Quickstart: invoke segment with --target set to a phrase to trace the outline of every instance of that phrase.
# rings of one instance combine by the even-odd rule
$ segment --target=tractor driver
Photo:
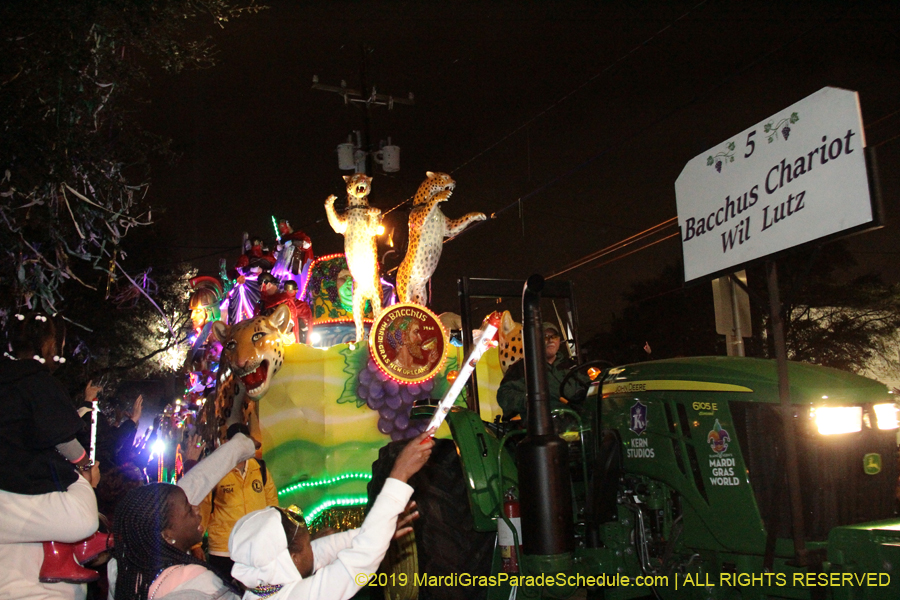
[[[560,386],[570,367],[575,363],[560,350],[562,339],[558,326],[545,321],[542,325],[544,337],[544,348],[545,358],[548,364],[547,375],[551,411],[566,406],[569,400],[579,401],[584,398],[589,381],[580,374],[573,377],[567,382],[565,390],[560,390]],[[508,421],[517,418],[525,419],[527,410],[525,372],[524,360],[520,360],[509,367],[501,382],[497,394],[497,401],[503,411],[503,420]]]

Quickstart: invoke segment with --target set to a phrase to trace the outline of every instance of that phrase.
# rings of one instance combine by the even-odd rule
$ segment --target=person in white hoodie
[[[242,597],[203,562],[193,557],[189,551],[202,537],[203,532],[197,504],[233,466],[253,455],[256,446],[244,434],[238,434],[191,470],[177,485],[155,484],[130,490],[117,509],[113,532],[116,540],[113,559],[108,567],[110,586],[109,600],[238,600]],[[397,527],[399,515],[406,507],[413,490],[405,482],[426,463],[434,443],[429,431],[410,441],[398,457],[384,489],[360,529],[322,538],[310,544],[306,528],[292,530],[293,546],[302,569],[295,567],[284,580],[289,585],[279,598],[348,598],[367,582],[357,583],[355,577],[346,573],[370,573],[377,568]],[[231,574],[246,585],[256,573],[265,578],[271,573],[280,574],[291,557],[285,530],[266,527],[264,532],[253,532],[256,542],[228,547],[240,557]],[[248,514],[244,519],[270,510],[280,518],[281,512],[274,507]],[[411,516],[401,522],[401,534],[406,532]],[[271,553],[271,548],[279,548],[284,551]]]
[[[348,600],[368,583],[369,576],[377,570],[392,539],[409,533],[411,520],[417,516],[412,503],[408,504],[413,490],[406,482],[427,462],[434,445],[430,429],[410,441],[398,455],[389,477],[360,528],[312,540],[301,515],[273,507],[248,513],[237,522],[230,535],[229,548],[234,565],[232,575],[247,587],[242,600],[270,599],[275,600]]]

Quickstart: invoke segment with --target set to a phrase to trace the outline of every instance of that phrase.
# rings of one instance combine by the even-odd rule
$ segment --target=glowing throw
[[[96,399],[92,401],[91,418],[90,447],[89,464],[94,466],[96,455],[97,424],[99,407],[99,403]]]
[[[465,363],[455,380],[442,399],[426,429],[437,430],[443,422],[455,402],[457,397],[471,375],[477,363],[489,346],[498,331],[501,315],[496,311],[488,317],[487,324],[483,329],[483,333],[467,358]]]

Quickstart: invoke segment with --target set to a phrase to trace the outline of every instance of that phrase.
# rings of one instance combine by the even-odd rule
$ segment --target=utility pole
[[[368,175],[372,174],[372,158],[383,164],[386,172],[399,171],[399,148],[390,145],[390,137],[388,147],[396,149],[390,154],[395,157],[389,164],[385,157],[379,159],[373,151],[371,140],[371,106],[387,106],[390,111],[397,104],[414,105],[414,97],[411,92],[404,98],[378,93],[374,85],[369,86],[367,68],[367,59],[371,49],[363,44],[360,68],[360,90],[347,87],[346,81],[342,80],[340,86],[334,86],[319,83],[318,75],[314,75],[312,89],[336,93],[343,97],[345,106],[353,103],[362,105],[363,113],[363,122],[361,131],[357,132],[357,141],[354,145],[351,137],[346,144],[342,144],[338,147],[340,168],[346,170],[354,169]],[[347,154],[342,156],[342,147]],[[352,154],[352,166],[350,159]]]

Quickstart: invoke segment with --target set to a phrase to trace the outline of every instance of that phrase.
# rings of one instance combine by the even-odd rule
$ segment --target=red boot
[[[76,562],[83,565],[92,561],[103,553],[112,548],[113,544],[113,540],[111,534],[107,533],[102,533],[98,531],[87,538],[74,544],[75,548],[74,555]]]
[[[77,563],[74,555],[76,544],[72,544],[50,541],[43,542],[44,554],[44,559],[39,576],[40,581],[44,583],[89,583],[99,579],[99,572],[87,569]]]

